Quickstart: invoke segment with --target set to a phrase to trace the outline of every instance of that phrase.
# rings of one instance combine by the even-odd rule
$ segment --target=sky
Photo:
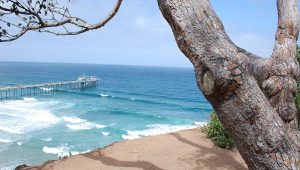
[[[172,31],[159,10],[156,0],[124,0],[122,5],[117,15],[103,28],[76,36],[56,36],[45,33],[30,32],[21,38],[12,42],[0,44],[0,61],[50,62],[73,63],[107,64],[128,65],[164,66],[173,67],[193,67],[190,63],[177,47]],[[213,8],[221,19],[230,38],[239,46],[261,56],[267,57],[271,55],[274,42],[274,37],[277,25],[277,13],[275,0],[211,0]],[[92,22],[95,22],[105,16],[110,11],[114,4],[114,0],[74,0],[70,6],[75,16],[81,16]]]

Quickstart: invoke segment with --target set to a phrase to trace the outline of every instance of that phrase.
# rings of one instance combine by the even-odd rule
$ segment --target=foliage
[[[300,46],[298,44],[297,47],[297,55],[296,56],[299,63],[300,63]]]
[[[207,137],[211,139],[217,147],[218,146],[224,148],[229,148],[229,149],[233,148],[235,144],[234,143],[233,139],[230,136],[225,129],[223,125],[218,118],[216,112],[212,112],[210,116],[210,119],[207,126],[205,127],[204,132],[206,133]]]

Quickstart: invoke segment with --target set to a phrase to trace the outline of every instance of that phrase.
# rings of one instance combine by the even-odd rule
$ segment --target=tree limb
[[[278,14],[278,26],[276,35],[276,39],[272,56],[268,64],[268,74],[265,81],[263,83],[263,88],[269,98],[271,103],[274,107],[278,113],[285,122],[288,127],[297,131],[298,127],[297,111],[294,100],[297,93],[297,80],[299,80],[300,72],[300,68],[296,58],[296,50],[297,42],[299,31],[299,21],[298,0],[277,0]]]
[[[71,16],[68,11],[68,8],[58,6],[58,3],[52,1],[56,0],[43,0],[31,1],[27,0],[28,6],[23,6],[19,1],[15,1],[9,0],[10,4],[6,4],[2,2],[3,6],[0,6],[0,22],[5,23],[9,27],[13,26],[20,29],[19,33],[13,34],[8,32],[8,30],[3,28],[4,24],[0,26],[0,42],[6,42],[15,40],[24,35],[26,32],[31,31],[45,32],[57,35],[76,35],[92,30],[98,29],[102,27],[106,24],[115,16],[119,9],[122,3],[122,0],[117,0],[115,5],[111,12],[104,18],[95,24],[91,24],[84,20],[80,18]],[[21,24],[17,24],[7,20],[5,17],[7,15],[15,15],[19,17],[24,22],[21,27]],[[59,27],[63,27],[65,32],[59,32],[49,29],[52,28]],[[75,31],[69,31],[67,25],[79,28],[79,30]],[[39,9],[32,8],[32,4],[39,4]],[[51,14],[51,18],[47,17],[50,12]],[[58,20],[57,17],[61,16],[62,19]],[[4,7],[5,5],[11,7],[11,8]],[[48,2],[46,6],[46,1]],[[44,14],[42,17],[42,12]]]
[[[291,135],[279,113],[274,107],[267,96],[261,89],[261,84],[269,74],[269,59],[263,59],[247,52],[234,44],[227,35],[220,20],[213,10],[208,0],[191,0],[187,1],[175,0],[157,0],[161,11],[171,27],[178,45],[181,50],[194,65],[197,84],[213,107],[217,113],[219,118],[234,139],[237,144],[241,154],[250,169],[299,169],[300,165],[299,146]],[[260,76],[263,80],[257,80]],[[282,0],[283,3],[287,0]]]

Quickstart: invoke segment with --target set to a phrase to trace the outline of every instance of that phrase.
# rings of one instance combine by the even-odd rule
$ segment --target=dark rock
[[[20,165],[15,168],[15,170],[21,170],[25,168],[28,168],[29,166],[24,164],[22,165]]]

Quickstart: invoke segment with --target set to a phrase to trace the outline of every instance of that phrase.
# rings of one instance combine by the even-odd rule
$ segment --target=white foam
[[[60,157],[71,156],[69,155],[73,153],[71,152],[69,147],[65,145],[62,146],[56,147],[50,147],[44,146],[43,148],[43,152],[45,153],[58,155],[56,156]]]
[[[21,146],[23,143],[21,142],[17,142],[17,145]]]
[[[46,138],[40,139],[47,142],[51,142],[52,141],[52,137],[48,137]]]
[[[0,102],[0,115],[0,131],[3,131],[7,133],[14,134],[24,134],[36,130],[48,127],[59,122],[61,120],[50,112],[49,108],[57,104],[57,102],[47,101],[40,101],[34,98],[25,98],[22,100],[16,100],[4,101]]]
[[[1,167],[0,165],[0,169],[3,170],[14,170],[16,166],[14,164],[13,166]]]
[[[95,127],[99,129],[105,128],[106,126],[105,125],[95,124]]]
[[[207,122],[194,122],[194,124],[198,127],[202,127],[207,125]]]
[[[68,129],[77,130],[88,130],[93,128],[94,127],[90,125],[92,124],[88,124],[85,122],[86,123],[74,124],[67,124],[66,127],[70,128]]]
[[[104,94],[100,94],[101,97],[108,97],[110,95]]]
[[[77,123],[81,123],[86,121],[86,120],[75,117],[71,117],[63,116],[63,120],[74,124]]]
[[[130,140],[134,139],[139,138],[141,137],[139,133],[135,131],[131,131],[127,130],[127,134],[125,136],[124,133],[121,137],[125,140]]]
[[[65,121],[69,123],[65,125],[67,126],[66,127],[73,130],[87,130],[96,128],[101,129],[105,127],[105,125],[97,124],[87,121],[87,120],[75,117],[68,117],[64,116],[63,119]]]
[[[0,137],[0,144],[3,143],[11,143],[12,141],[8,139],[1,139]]]
[[[66,127],[70,128],[68,129],[77,130],[87,130],[96,128],[100,129],[105,127],[105,125],[96,124],[89,122],[81,122],[83,123],[73,124],[67,124]]]
[[[6,132],[13,134],[23,134],[20,130],[16,130],[18,129],[20,128],[15,127],[18,128],[16,129],[14,129],[9,127],[5,127],[0,125],[0,130]]]
[[[177,125],[159,124],[152,124],[154,125],[149,125],[148,124],[147,129],[143,130],[132,130],[134,131],[127,130],[127,134],[123,134],[122,137],[122,138],[126,140],[127,139],[131,140],[132,139],[139,138],[145,136],[151,136],[156,135],[169,133],[173,132],[188,129],[192,129],[197,127],[194,125]]]
[[[71,108],[75,106],[77,104],[74,103],[64,102],[57,107],[61,109]]]
[[[102,133],[101,131],[102,135],[106,136],[110,135],[110,132],[108,132],[102,131]]]
[[[34,98],[24,97],[23,100],[29,102],[35,102],[37,100]]]
[[[92,151],[90,150],[80,152],[78,151],[73,151],[72,152],[71,147],[70,147],[67,144],[63,145],[62,145],[58,147],[50,147],[44,146],[43,148],[43,152],[46,153],[50,154],[54,154],[58,156],[58,158],[67,157],[71,156],[72,155],[76,155],[88,152]]]

